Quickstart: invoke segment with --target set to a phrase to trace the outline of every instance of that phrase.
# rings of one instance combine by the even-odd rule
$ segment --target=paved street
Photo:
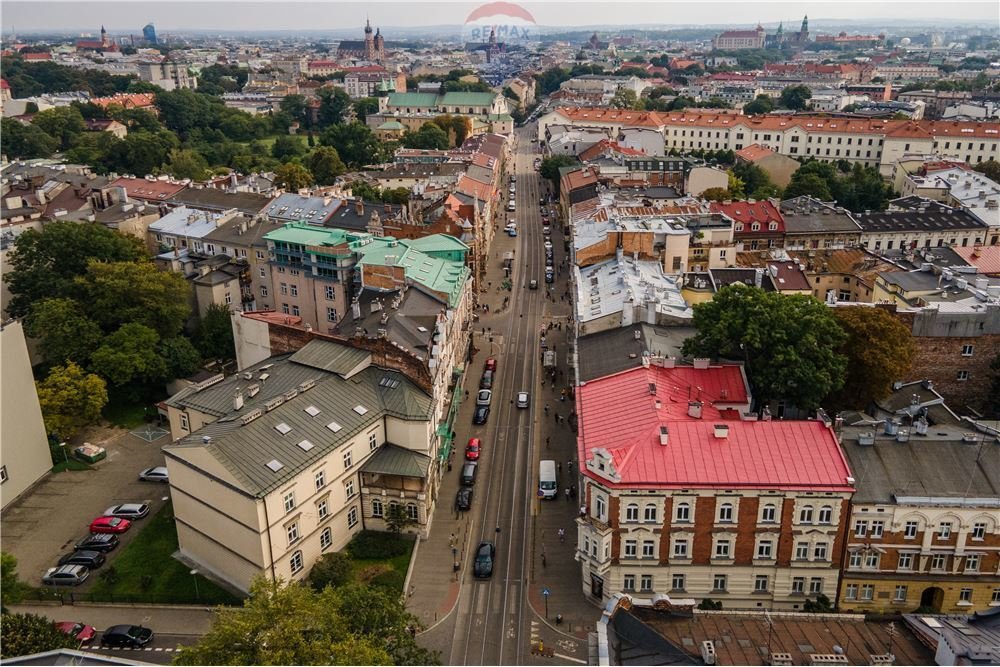
[[[544,282],[545,258],[539,201],[549,187],[533,169],[535,126],[518,129],[515,152],[516,212],[505,214],[519,223],[516,239],[497,231],[480,302],[491,309],[477,321],[473,345],[478,351],[464,380],[470,396],[458,417],[454,469],[444,482],[431,537],[421,545],[414,568],[409,606],[428,628],[421,636],[422,644],[441,651],[444,664],[551,664],[554,658],[531,655],[540,641],[566,664],[586,661],[586,635],[599,615],[599,609],[587,601],[582,592],[578,567],[574,560],[573,523],[578,503],[564,493],[579,483],[569,472],[576,445],[568,419],[573,399],[559,400],[571,383],[567,361],[570,302],[561,298],[568,285],[562,227],[553,226],[554,263],[559,272],[552,286]],[[483,444],[472,512],[457,514],[451,501],[457,490],[464,444],[469,437],[480,437]],[[498,376],[493,388],[492,411],[486,426],[471,425],[475,393],[487,356],[498,359]],[[536,497],[539,460],[547,457],[559,462],[560,497],[543,503]],[[473,578],[471,570],[476,548],[481,541],[495,541],[497,549],[494,576],[487,580]],[[559,363],[555,380],[542,367],[541,333],[544,326],[547,347],[556,351]],[[514,251],[512,292],[497,290],[504,278],[502,258],[507,251]],[[530,391],[531,408],[518,410],[513,403],[518,391]],[[453,549],[462,570],[456,578],[451,571]],[[532,278],[538,282],[537,290],[527,288]],[[548,589],[548,620],[543,589]],[[559,528],[565,529],[565,540],[558,539]],[[506,295],[512,297],[506,309],[502,303]]]

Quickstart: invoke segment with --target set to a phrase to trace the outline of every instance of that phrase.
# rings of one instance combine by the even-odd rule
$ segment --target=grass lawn
[[[166,397],[166,394],[158,395],[148,400],[142,400],[136,401],[120,392],[112,390],[109,394],[109,400],[102,412],[103,417],[113,425],[127,429],[133,429],[143,425],[146,421],[147,414],[152,418],[156,417],[157,411],[154,403]]]
[[[413,551],[414,541],[404,537],[405,551],[399,555],[379,557],[359,558],[352,553],[351,544],[347,547],[346,551],[351,557],[352,572],[354,580],[365,584],[378,586],[393,590],[402,590],[406,574]],[[374,539],[386,543],[395,541],[388,535],[379,533]],[[364,539],[364,534],[354,537],[355,540]],[[393,548],[389,552],[397,550]]]
[[[168,502],[155,516],[136,522],[140,533],[111,563],[97,572],[97,583],[91,591],[96,596],[135,596],[140,599],[166,603],[240,604],[240,600],[227,591],[199,575],[191,576],[189,568],[171,556],[178,548],[177,535],[172,513],[172,505]],[[117,574],[117,581],[110,585],[101,575],[113,567]]]
[[[267,137],[255,140],[263,144],[267,147],[269,153],[278,136],[287,136],[285,135],[272,135]],[[287,135],[300,142],[303,148],[307,148],[307,138],[305,134],[301,135]],[[251,142],[244,142],[246,146],[249,146]]]

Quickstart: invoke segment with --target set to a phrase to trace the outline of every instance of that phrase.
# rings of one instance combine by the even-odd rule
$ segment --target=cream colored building
[[[0,447],[0,507],[5,508],[50,472],[52,464],[45,428],[37,395],[21,321],[11,321],[0,328],[0,352],[2,359],[0,370]]]
[[[326,340],[314,340],[293,354],[274,357],[220,381],[183,390],[167,401],[173,443],[164,447],[181,555],[205,571],[244,591],[256,575],[288,581],[301,581],[319,556],[340,549],[362,529],[385,529],[385,516],[394,504],[414,522],[404,531],[424,535],[429,531],[437,490],[439,460],[431,415],[431,397],[400,372],[377,367],[370,353]]]

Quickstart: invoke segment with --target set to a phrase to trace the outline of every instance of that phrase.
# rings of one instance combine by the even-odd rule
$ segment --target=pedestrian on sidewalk
[[[545,441],[546,445],[546,448],[548,448],[550,444],[550,438],[551,437],[547,436]]]
[[[574,500],[575,499],[577,494],[577,490],[575,484],[571,486],[571,496]]]
[[[567,502],[570,501],[570,491],[569,487],[566,487],[564,491],[565,498]]]
[[[557,463],[557,474],[560,475],[561,475],[561,469],[562,467],[561,463]]]
[[[565,529],[561,528],[559,528],[558,533],[559,538],[561,543],[565,543]]]
[[[544,412],[546,416],[549,414],[549,407],[546,403],[544,407]]]
[[[587,510],[586,505],[581,505],[580,508],[580,517],[586,517],[587,513]]]

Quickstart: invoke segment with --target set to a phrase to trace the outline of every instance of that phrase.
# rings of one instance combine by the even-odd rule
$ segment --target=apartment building
[[[183,64],[179,64],[168,60],[155,63],[139,63],[138,68],[138,73],[141,80],[152,84],[169,91],[181,89],[197,89],[197,78],[189,74],[187,67]]]
[[[882,402],[878,417],[885,423],[867,423],[843,429],[843,448],[853,470],[857,471],[856,492],[852,502],[838,607],[843,611],[885,613],[919,610],[935,613],[961,613],[984,612],[1000,606],[1000,502],[995,491],[1000,481],[1000,457],[986,452],[996,447],[998,433],[985,427],[977,428],[958,419],[943,403],[927,382],[898,385],[893,394]]]
[[[414,522],[406,531],[426,535],[429,530],[436,496],[437,464],[429,395],[404,373],[375,363],[372,353],[326,340],[313,340],[297,352],[267,359],[223,380],[184,389],[166,401],[173,443],[164,447],[181,556],[201,569],[245,592],[255,576],[301,582],[319,556],[341,549],[357,531],[385,528],[385,515],[394,504]]]
[[[751,400],[741,365],[710,366],[707,360],[696,360],[696,367],[682,366],[672,359],[646,358],[643,366],[588,381],[577,389],[576,404],[579,421],[578,446],[583,504],[577,523],[578,554],[585,593],[604,603],[617,593],[720,600],[726,609],[801,609],[807,598],[836,595],[841,552],[854,482],[833,431],[822,421],[745,421]]]
[[[804,195],[780,202],[780,209],[785,231],[784,247],[789,250],[816,249],[840,249],[853,247],[859,245],[861,237],[861,227],[846,209]]]
[[[785,234],[784,221],[776,201],[766,200],[758,201],[752,199],[744,201],[733,201],[711,202],[710,209],[713,213],[722,214],[733,220],[733,239],[745,249],[754,250],[769,248],[779,248],[783,246]]]
[[[181,251],[206,252],[210,255],[216,254],[215,248],[209,248],[212,244],[205,241],[206,236],[224,224],[241,215],[236,209],[214,212],[190,209],[185,206],[179,206],[149,225],[147,231],[147,244],[151,252],[158,253],[175,250]]]
[[[851,215],[861,228],[860,245],[873,251],[899,249],[911,249],[950,246],[970,246],[983,244],[988,237],[989,226],[964,208],[948,206],[937,202],[916,197],[907,197],[891,201],[889,210],[858,213]]]

